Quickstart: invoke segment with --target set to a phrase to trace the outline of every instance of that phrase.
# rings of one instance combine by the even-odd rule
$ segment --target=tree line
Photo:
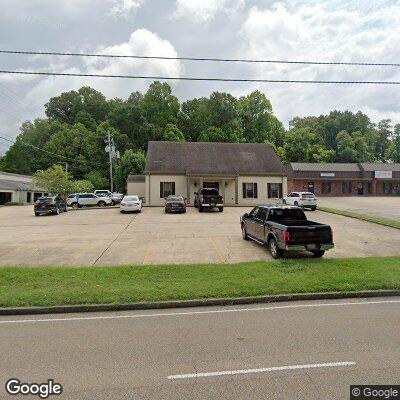
[[[24,122],[15,142],[0,160],[0,170],[19,173],[32,174],[39,170],[44,170],[55,164],[63,164],[68,158],[68,169],[75,179],[90,181],[95,188],[108,187],[108,156],[104,149],[104,137],[110,131],[121,156],[116,163],[115,174],[117,189],[124,190],[126,178],[129,173],[143,173],[148,140],[268,143],[272,145],[283,162],[400,162],[400,124],[394,126],[388,118],[375,124],[363,112],[333,111],[326,115],[303,117],[296,117],[290,121],[287,131],[274,114],[271,103],[264,93],[257,90],[238,98],[229,93],[214,92],[208,97],[195,98],[181,103],[173,93],[169,84],[154,81],[145,93],[134,92],[125,100],[119,98],[107,100],[103,94],[89,87],[83,87],[76,91],[65,92],[58,96],[51,98],[45,106],[46,117]]]

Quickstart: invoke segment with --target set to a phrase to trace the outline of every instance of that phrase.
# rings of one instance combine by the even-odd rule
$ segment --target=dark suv
[[[62,198],[58,196],[49,196],[47,197],[41,197],[35,202],[34,209],[35,216],[38,216],[46,214],[54,214],[58,215],[61,211],[66,212],[68,211],[66,202]]]

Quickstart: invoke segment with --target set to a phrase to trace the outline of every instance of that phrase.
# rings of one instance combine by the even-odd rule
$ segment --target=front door
[[[203,188],[210,188],[210,189],[212,188],[220,190],[219,189],[219,182],[203,182]]]
[[[362,195],[364,195],[364,187],[362,182],[359,182],[357,186],[357,194],[361,196]]]
[[[315,187],[314,182],[308,182],[308,192],[310,192],[314,194],[315,194]]]

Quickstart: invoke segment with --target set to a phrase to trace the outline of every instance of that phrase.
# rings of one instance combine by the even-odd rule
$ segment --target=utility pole
[[[109,155],[110,171],[110,191],[112,192],[114,191],[113,178],[113,152],[112,150],[113,146],[113,142],[112,144],[111,139],[110,131],[108,131],[107,134],[109,151]]]

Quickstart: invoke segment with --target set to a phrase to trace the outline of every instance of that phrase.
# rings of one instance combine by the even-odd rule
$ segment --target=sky
[[[319,61],[400,63],[400,1],[388,0],[359,1],[337,0],[279,1],[261,0],[5,0],[0,0],[0,49],[7,50],[100,53],[130,55],[154,55],[188,57],[205,57]],[[400,67],[312,66],[308,65],[250,64],[164,60],[100,59],[75,57],[11,55],[0,54],[0,69],[88,73],[268,79],[346,80],[381,80],[400,81]],[[390,117],[395,123],[400,123],[400,86],[325,85],[270,83],[238,83],[169,81],[175,94],[182,101],[195,97],[208,96],[214,91],[227,91],[238,97],[259,89],[271,100],[275,115],[286,124],[295,116],[319,115],[335,109],[366,112],[374,122]],[[17,136],[22,122],[44,116],[44,105],[52,96],[87,85],[103,92],[107,98],[127,98],[132,91],[145,91],[151,82],[144,80],[105,79],[95,78],[14,76],[0,74],[0,134],[13,138]],[[0,139],[0,155],[9,146]]]

